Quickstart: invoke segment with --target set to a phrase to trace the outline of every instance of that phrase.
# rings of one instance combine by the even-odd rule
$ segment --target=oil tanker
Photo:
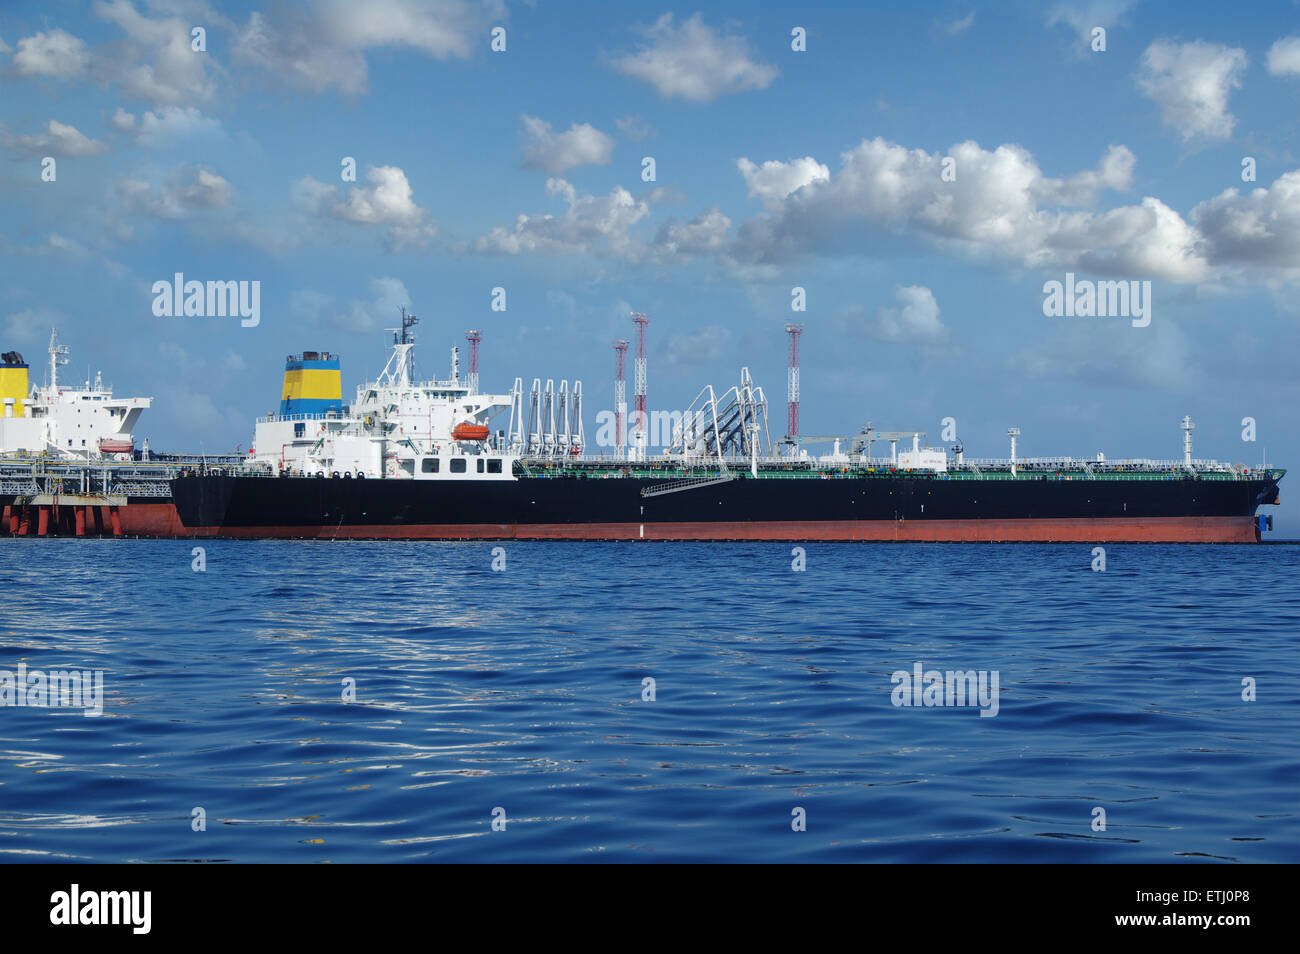
[[[521,378],[507,395],[480,392],[475,361],[464,376],[454,347],[448,379],[416,380],[411,329],[417,319],[404,313],[380,377],[359,386],[352,404],[343,404],[338,356],[319,351],[288,356],[279,410],[256,421],[254,446],[238,466],[190,466],[172,478],[170,508],[154,512],[142,534],[198,538],[688,540],[1254,543],[1272,523],[1257,508],[1278,502],[1278,483],[1286,471],[1192,459],[1190,419],[1184,418],[1183,460],[1017,459],[1013,427],[1009,459],[969,460],[961,446],[921,447],[921,431],[879,431],[869,424],[856,435],[825,439],[831,452],[816,457],[790,435],[771,441],[765,396],[743,368],[739,383],[720,394],[709,386],[685,412],[671,417],[653,455],[648,452],[651,422],[643,411],[628,415],[620,387],[614,410],[606,415],[605,454],[589,455],[582,418],[581,383],[534,383],[526,399]],[[872,446],[889,442],[890,456],[872,457]],[[493,420],[508,413],[507,428],[494,430]]]

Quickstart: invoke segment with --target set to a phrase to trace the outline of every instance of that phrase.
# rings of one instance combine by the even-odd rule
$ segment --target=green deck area
[[[1287,471],[1283,469],[1221,469],[1145,468],[1138,465],[1112,464],[1093,465],[1087,470],[1078,467],[1056,469],[1039,465],[1018,466],[1014,475],[1008,467],[978,468],[967,466],[937,473],[929,470],[909,470],[884,466],[773,465],[760,463],[756,478],[751,473],[747,462],[728,463],[728,473],[741,479],[839,479],[994,480],[1040,481],[1045,480],[1132,480],[1165,481],[1187,480],[1244,481],[1265,479],[1280,480]],[[722,471],[716,466],[685,467],[653,463],[580,463],[549,461],[521,461],[517,474],[531,477],[603,479],[620,477],[653,480],[703,479],[722,476]]]

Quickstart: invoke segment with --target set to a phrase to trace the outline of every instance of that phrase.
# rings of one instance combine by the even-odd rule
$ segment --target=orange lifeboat
[[[461,441],[482,441],[488,438],[490,431],[487,426],[462,422],[455,426],[452,433],[453,440]]]
[[[99,441],[99,449],[101,453],[131,453],[134,449],[133,439],[124,440],[104,438]]]

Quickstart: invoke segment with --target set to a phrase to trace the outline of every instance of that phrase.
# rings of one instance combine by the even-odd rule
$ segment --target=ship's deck
[[[519,475],[533,477],[570,477],[599,479],[617,477],[670,480],[715,478],[728,475],[750,479],[843,479],[900,478],[944,480],[1183,480],[1280,480],[1286,469],[1273,468],[1261,470],[1205,461],[1194,461],[1191,469],[1178,462],[1135,461],[1090,463],[1074,460],[1046,460],[1017,462],[1014,469],[1009,461],[969,463],[938,472],[927,469],[906,469],[886,461],[855,464],[813,461],[760,460],[756,476],[747,461],[728,461],[725,472],[715,461],[684,466],[680,461],[641,461],[631,462],[600,460],[571,461],[523,458],[520,462]]]

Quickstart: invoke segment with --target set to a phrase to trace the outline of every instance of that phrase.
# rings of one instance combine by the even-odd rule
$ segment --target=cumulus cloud
[[[737,166],[748,187],[748,195],[762,200],[767,203],[779,203],[792,193],[813,182],[830,180],[830,169],[809,156],[784,162],[778,161],[766,161],[759,167],[747,158],[742,158],[737,161]]]
[[[6,145],[20,155],[52,155],[56,157],[75,157],[97,155],[107,151],[108,147],[102,142],[89,138],[74,127],[51,119],[43,132],[32,135],[15,136],[5,133]]]
[[[24,77],[48,77],[65,80],[85,76],[104,84],[117,84],[128,99],[141,99],[154,104],[180,105],[213,99],[221,68],[214,54],[194,52],[191,47],[192,16],[199,16],[208,29],[226,25],[225,19],[202,4],[193,6],[203,14],[187,13],[186,5],[149,1],[148,8],[178,15],[152,17],[141,12],[131,0],[93,0],[91,7],[96,16],[118,27],[124,36],[111,38],[93,50],[80,38],[60,29],[41,31],[20,40],[12,62],[13,74]]]
[[[154,19],[141,14],[129,0],[96,0],[93,8],[99,17],[116,25],[126,34],[125,44],[119,51],[99,57],[99,70],[108,79],[118,82],[129,98],[146,100],[156,104],[182,104],[213,99],[216,87],[213,75],[217,68],[212,54],[196,54],[191,48],[191,22],[178,16]]]
[[[591,164],[604,165],[610,162],[614,144],[612,137],[585,123],[574,123],[566,132],[554,133],[550,123],[539,118],[523,115],[524,166],[557,174],[574,167]]]
[[[378,49],[412,49],[438,60],[469,57],[476,47],[484,46],[489,28],[506,17],[505,5],[496,0],[371,0],[361,5],[350,0],[315,0],[309,8],[279,7],[273,17],[255,11],[239,32],[233,57],[236,65],[252,68],[296,88],[319,92],[333,88],[352,95],[364,92],[368,81],[367,51]]]
[[[1228,264],[1251,266],[1278,266],[1300,274],[1300,169],[1281,175],[1269,188],[1256,188],[1244,194],[1233,188],[1192,208],[1191,219],[1204,238],[1208,253],[1214,261]]]
[[[666,13],[645,31],[645,42],[637,52],[617,58],[612,62],[615,68],[626,75],[648,82],[665,98],[679,97],[696,102],[710,102],[726,95],[768,87],[778,74],[776,67],[756,61],[746,38],[740,35],[719,33],[705,24],[698,13],[677,26],[671,13]]]
[[[1300,284],[1300,169],[1285,173],[1269,186],[1242,192],[1232,188],[1193,207],[1186,217],[1156,197],[1146,196],[1136,203],[1100,210],[1089,208],[1105,190],[1129,189],[1136,161],[1124,146],[1111,146],[1097,167],[1063,178],[1045,177],[1030,154],[1019,146],[1003,145],[989,152],[973,142],[955,144],[946,154],[956,160],[956,181],[941,181],[943,154],[911,149],[876,138],[842,155],[843,167],[828,179],[816,179],[768,205],[767,211],[741,223],[718,257],[738,271],[767,269],[807,255],[853,253],[873,238],[920,240],[965,256],[1037,269],[1076,269],[1111,278],[1161,279],[1179,283],[1236,282],[1261,279]]]
[[[229,182],[219,175],[204,167],[181,167],[169,174],[161,185],[155,185],[143,180],[132,178],[120,178],[116,184],[116,191],[127,211],[156,218],[173,220],[186,218],[191,212],[224,208],[230,204],[233,192]]]
[[[973,142],[956,143],[946,154],[955,160],[956,181],[942,181],[943,155],[910,148],[875,138],[842,155],[843,167],[828,179],[816,179],[790,193],[768,213],[742,223],[730,251],[741,263],[766,264],[849,244],[855,238],[874,234],[919,237],[967,254],[1005,260],[1031,267],[1088,264],[1109,268],[1139,268],[1144,276],[1194,281],[1206,268],[1196,246],[1196,235],[1177,214],[1155,199],[1102,214],[1067,207],[1094,201],[1100,189],[1128,186],[1135,161],[1125,147],[1111,147],[1097,168],[1063,179],[1045,177],[1029,151],[1006,143],[990,151]]]
[[[871,336],[883,341],[900,343],[937,341],[947,335],[947,328],[939,319],[940,309],[931,290],[924,286],[898,286],[895,290],[896,306],[878,308],[873,321],[868,322],[865,329]]]
[[[434,230],[427,211],[414,201],[412,188],[403,170],[396,166],[372,166],[365,171],[370,187],[355,185],[342,191],[309,176],[294,184],[294,198],[299,208],[314,216],[335,219],[361,225],[385,228],[390,244],[395,247],[420,244],[432,236]]]
[[[1277,76],[1293,76],[1300,75],[1300,35],[1295,35],[1277,40],[1268,51],[1266,64],[1269,74]]]
[[[473,247],[477,251],[489,253],[518,254],[524,252],[562,253],[566,252],[626,254],[636,243],[628,231],[649,214],[648,203],[634,198],[625,188],[617,186],[606,196],[580,196],[572,185],[563,179],[551,178],[545,183],[548,193],[561,199],[569,207],[563,215],[518,216],[512,229],[498,227],[476,240]]]
[[[296,291],[291,295],[290,310],[294,317],[307,322],[359,333],[368,333],[392,325],[402,307],[410,308],[412,304],[411,296],[403,282],[399,278],[385,276],[370,281],[371,299],[353,299],[346,303],[339,302],[332,296],[309,289]]]
[[[654,242],[659,260],[673,256],[720,252],[724,248],[732,222],[719,208],[713,207],[689,222],[681,223],[671,218],[660,227]]]
[[[1159,105],[1163,121],[1178,131],[1185,142],[1196,138],[1228,139],[1231,135],[1237,119],[1227,110],[1230,92],[1241,85],[1248,58],[1242,49],[1199,41],[1181,44],[1159,39],[1143,52],[1138,79],[1139,90]]]
[[[21,76],[45,76],[63,79],[73,78],[85,72],[89,63],[89,56],[85,42],[59,28],[47,32],[38,32],[31,36],[19,40],[17,52],[13,56],[12,67]]]

